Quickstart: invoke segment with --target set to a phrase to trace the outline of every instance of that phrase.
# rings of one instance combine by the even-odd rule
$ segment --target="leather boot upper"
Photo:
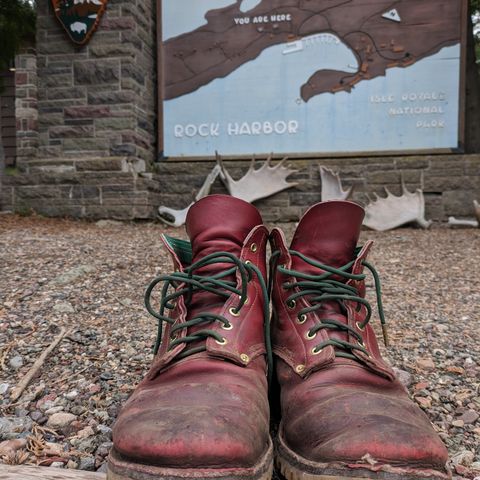
[[[137,462],[167,467],[220,468],[252,467],[265,452],[269,444],[269,416],[265,336],[268,307],[265,283],[266,273],[265,252],[268,233],[257,210],[247,203],[229,196],[213,195],[198,201],[188,212],[186,227],[190,242],[165,237],[164,242],[172,258],[174,272],[153,282],[147,293],[147,305],[163,325],[158,351],[146,378],[137,388],[121,412],[113,431],[114,448],[122,455]],[[155,311],[151,297],[166,281],[169,286],[163,293],[163,310]]]
[[[377,463],[445,471],[447,451],[425,415],[409,398],[406,390],[396,378],[390,366],[382,359],[371,321],[371,306],[365,299],[365,276],[370,266],[366,259],[372,243],[368,243],[362,248],[356,248],[364,215],[363,208],[351,202],[333,201],[319,204],[311,208],[300,221],[289,249],[281,230],[272,231],[273,301],[272,336],[277,376],[281,393],[281,422],[279,434],[287,447],[304,459],[319,463],[340,462],[369,465],[364,460],[366,454]]]

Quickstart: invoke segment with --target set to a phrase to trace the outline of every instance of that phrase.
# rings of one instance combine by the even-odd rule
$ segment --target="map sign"
[[[461,135],[461,106],[462,26],[465,20],[462,0],[161,0],[162,34],[161,40],[163,111],[162,141],[164,157],[211,157],[215,151],[227,156],[275,153],[307,155],[457,149]]]

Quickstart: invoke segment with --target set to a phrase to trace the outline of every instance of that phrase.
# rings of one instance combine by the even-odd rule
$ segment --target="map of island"
[[[193,30],[165,40],[163,46],[165,79],[164,90],[164,100],[174,99],[193,92],[217,79],[226,77],[243,65],[256,59],[265,50],[276,45],[286,44],[283,54],[294,55],[307,47],[318,36],[333,34],[351,50],[356,59],[355,69],[343,70],[319,69],[303,81],[299,94],[304,103],[322,93],[350,92],[357,83],[385,75],[388,69],[398,67],[405,68],[439,52],[442,48],[459,44],[461,39],[461,6],[459,0],[264,0],[246,3],[257,4],[253,9],[245,11],[242,6],[246,0],[238,0],[230,5],[205,12],[205,24]]]

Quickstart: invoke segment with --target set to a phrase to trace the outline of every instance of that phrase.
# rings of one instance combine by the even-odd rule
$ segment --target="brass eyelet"
[[[229,308],[229,312],[232,316],[237,317],[241,316],[240,315],[240,311],[237,311],[235,307],[231,307]]]
[[[253,263],[249,260],[246,260],[244,263],[247,265],[251,265]]]
[[[306,334],[306,338],[309,340],[310,340],[314,339],[317,335],[317,332],[315,332],[312,336],[309,330]]]
[[[221,327],[223,330],[231,330],[233,329],[233,325],[232,323],[228,323],[228,325],[223,324]]]
[[[363,327],[362,327],[360,322],[356,322],[356,326],[360,331],[364,331],[365,330],[365,326]]]
[[[317,355],[321,353],[323,350],[323,348],[317,349],[317,347],[313,347],[315,348],[312,348],[311,352],[313,355]]]
[[[250,360],[248,355],[246,354],[241,354],[240,356],[241,360],[245,363],[248,363],[249,361]]]
[[[307,315],[303,314],[297,317],[297,323],[299,324],[303,324],[305,323],[307,319]]]
[[[305,365],[301,364],[295,367],[295,371],[298,373],[302,373],[305,369]]]
[[[256,253],[258,249],[258,248],[256,243],[252,243],[250,247],[250,250],[254,253]]]
[[[287,304],[288,308],[293,309],[296,307],[296,302],[295,300],[291,300],[287,302]]]
[[[223,337],[222,341],[215,340],[216,343],[220,345],[226,345],[228,343],[226,339],[224,338]]]

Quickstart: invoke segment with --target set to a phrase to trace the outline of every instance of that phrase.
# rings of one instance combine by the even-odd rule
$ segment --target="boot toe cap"
[[[366,455],[380,463],[401,466],[443,470],[448,459],[447,450],[422,411],[409,398],[394,398],[376,393],[360,392],[339,392],[325,401],[321,401],[308,406],[288,423],[288,428],[283,428],[284,439],[290,448],[308,460],[320,463],[338,462],[359,462]]]

